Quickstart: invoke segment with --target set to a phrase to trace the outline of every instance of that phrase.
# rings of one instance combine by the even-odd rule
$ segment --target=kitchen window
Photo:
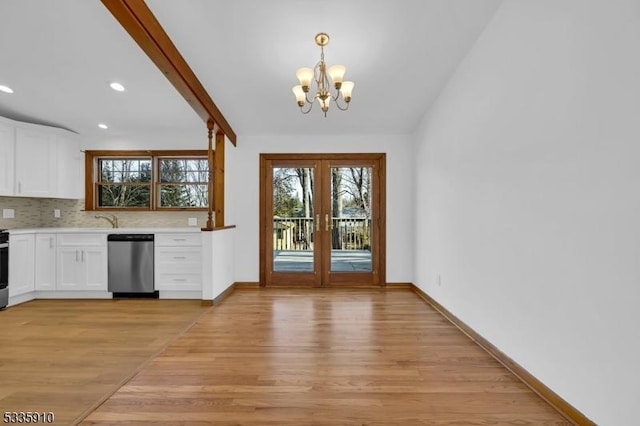
[[[203,210],[208,207],[208,177],[209,169],[206,151],[86,151],[86,210],[181,210],[188,209]]]
[[[206,158],[158,158],[159,181],[157,185],[157,192],[158,207],[163,208],[207,208],[208,204],[208,162]]]

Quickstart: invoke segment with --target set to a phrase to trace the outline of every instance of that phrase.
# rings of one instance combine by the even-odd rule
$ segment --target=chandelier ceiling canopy
[[[325,117],[329,109],[330,103],[333,100],[337,108],[344,111],[348,109],[351,99],[354,82],[350,81],[342,81],[347,68],[342,65],[333,65],[327,68],[324,58],[324,47],[329,43],[330,37],[325,33],[320,33],[315,36],[316,45],[320,46],[321,51],[320,60],[313,69],[305,67],[297,69],[296,76],[300,83],[291,89],[296,97],[297,103],[302,113],[306,114],[310,112],[316,99],[319,103]],[[332,85],[335,92],[332,94]],[[311,87],[314,82],[316,87]]]

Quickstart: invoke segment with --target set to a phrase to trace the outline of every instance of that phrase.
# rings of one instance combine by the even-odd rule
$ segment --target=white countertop
[[[55,228],[28,228],[8,229],[9,233],[17,235],[19,234],[40,233],[93,233],[116,234],[145,234],[168,233],[190,233],[201,232],[200,227],[192,227],[154,228],[112,228],[108,227],[90,228]]]

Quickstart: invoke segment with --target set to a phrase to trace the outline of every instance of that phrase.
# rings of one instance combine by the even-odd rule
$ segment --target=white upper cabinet
[[[79,199],[84,197],[84,178],[82,168],[82,157],[80,149],[80,143],[76,135],[57,135],[57,167],[58,171],[57,176],[57,198]]]
[[[14,121],[0,117],[0,196],[17,196],[79,199],[84,197],[83,159],[78,135],[63,129]]]
[[[15,136],[15,127],[0,120],[0,195],[9,196],[14,194],[14,158]]]
[[[15,194],[19,196],[42,197],[56,197],[57,183],[57,149],[56,138],[54,134],[45,132],[38,129],[17,127],[16,132],[15,157]]]

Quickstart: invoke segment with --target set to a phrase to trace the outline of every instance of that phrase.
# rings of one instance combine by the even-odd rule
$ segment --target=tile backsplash
[[[111,226],[107,221],[94,218],[100,212],[90,211],[84,211],[84,200],[26,198],[16,197],[0,197],[0,213],[5,209],[14,209],[15,218],[11,219],[5,219],[0,216],[0,229],[30,228],[39,227],[103,227],[107,228]],[[116,213],[120,227],[124,228],[147,227],[187,227],[189,218],[197,218],[197,226],[202,227],[206,223],[207,211],[192,211],[150,212],[120,212]],[[54,218],[54,209],[60,209],[60,218]]]
[[[39,227],[41,222],[41,202],[42,200],[34,198],[6,197],[0,197],[0,229],[22,228]],[[10,219],[4,219],[2,214],[4,209],[12,209],[14,212],[14,218]]]

